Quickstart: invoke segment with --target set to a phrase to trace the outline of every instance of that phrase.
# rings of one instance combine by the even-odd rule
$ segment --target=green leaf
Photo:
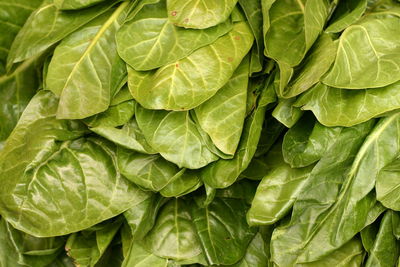
[[[202,29],[211,27],[223,22],[227,19],[233,10],[238,0],[221,0],[216,2],[189,0],[184,3],[178,0],[167,0],[168,15],[168,19],[173,23],[180,27],[189,28]]]
[[[377,236],[379,229],[379,224],[377,223],[373,223],[364,228],[360,233],[361,238],[364,249],[365,249],[369,254],[374,245],[375,240]]]
[[[148,143],[167,160],[181,167],[196,169],[203,167],[213,161],[217,160],[217,156],[210,151],[203,142],[200,134],[195,124],[191,118],[189,112],[182,112],[172,111],[174,112],[148,110],[137,105],[136,116],[139,127],[142,131]]]
[[[58,9],[65,10],[72,10],[85,8],[99,3],[104,1],[106,0],[54,0],[54,3]],[[111,0],[114,1],[116,0]]]
[[[99,230],[93,231],[87,234],[82,232],[76,233],[71,234],[68,238],[65,248],[69,256],[74,259],[74,264],[80,266],[88,266],[92,267],[96,265],[107,249],[120,227],[122,222],[118,219],[113,222],[106,222],[101,226]]]
[[[153,154],[157,153],[146,141],[143,134],[139,128],[135,119],[132,120],[125,124],[121,129],[108,126],[98,126],[90,129],[90,130],[122,147],[146,154]]]
[[[294,168],[304,167],[316,162],[323,157],[325,153],[334,142],[333,141],[341,134],[342,128],[340,127],[334,127],[330,128],[322,125],[309,113],[303,116],[293,127],[288,130],[283,139],[282,149],[284,160]]]
[[[248,208],[247,204],[242,200],[238,199],[222,198],[215,198],[208,206],[204,207],[197,205],[192,209],[193,221],[195,226],[207,260],[212,265],[229,265],[237,262],[246,254],[246,249],[256,232],[257,228],[250,228],[246,222],[246,212]]]
[[[266,225],[275,223],[282,218],[289,212],[301,191],[313,168],[313,165],[303,168],[293,168],[283,160],[280,143],[277,143],[275,147],[268,154],[266,162],[269,163],[267,174],[262,180],[257,188],[257,190],[252,202],[251,208],[247,214],[247,220],[250,225]]]
[[[215,146],[225,154],[234,155],[240,140],[241,135],[245,118],[247,96],[247,92],[249,69],[249,63],[248,58],[245,58],[228,82],[209,100],[195,108],[196,117],[202,129],[209,135]]]
[[[262,27],[262,20],[261,1],[255,0],[239,0],[238,2],[244,12],[250,27],[254,35],[256,44],[253,47],[251,51],[250,68],[250,74],[261,71],[263,66],[264,57],[263,56],[264,47]]]
[[[175,26],[168,18],[165,2],[165,0],[156,4],[144,6],[137,14],[134,19],[124,24],[118,32],[116,37],[119,55],[135,70],[140,71],[152,70],[177,61],[188,56],[196,50],[204,46],[210,45],[220,37],[228,32],[232,29],[232,23],[228,21],[211,28],[203,30],[185,29]]]
[[[397,157],[396,159],[389,163],[381,170],[376,179],[376,185],[375,189],[377,194],[377,200],[381,202],[385,207],[395,210],[400,210],[400,200],[398,195],[399,193],[399,186],[400,184],[398,180],[398,175],[400,171],[400,161]]]
[[[116,160],[116,150],[115,146],[99,138],[78,138],[86,131],[82,124],[75,121],[56,120],[57,99],[49,91],[41,91],[31,101],[13,132],[10,136],[0,156],[0,179],[2,180],[0,209],[3,216],[18,229],[37,236],[47,236],[62,235],[81,230],[123,212],[136,202],[149,196],[127,181],[118,171]]]
[[[146,248],[155,255],[166,258],[178,260],[182,260],[195,257],[201,254],[202,250],[190,213],[189,203],[179,198],[175,198],[170,200],[162,209],[157,217],[156,223],[153,228],[145,238],[144,240]]]
[[[124,2],[112,13],[101,17],[87,26],[75,32],[63,40],[56,48],[52,59],[49,66],[46,83],[49,90],[53,91],[56,95],[60,97],[60,101],[57,113],[57,118],[62,119],[82,119],[104,111],[109,107],[112,97],[126,74],[126,70],[123,61],[119,58],[115,42],[115,35],[126,17],[126,12],[129,2]]]
[[[317,84],[314,88],[303,95],[297,100],[294,106],[299,107],[303,110],[311,110],[317,118],[320,123],[326,126],[344,126],[349,127],[369,120],[382,115],[387,112],[396,110],[400,108],[400,99],[398,92],[400,86],[400,82],[395,83],[381,88],[373,89],[350,90],[335,88],[321,84]]]
[[[400,216],[392,211],[387,211],[383,217],[381,221],[380,227],[375,240],[374,244],[369,253],[367,261],[365,267],[380,266],[395,266],[396,263],[399,256],[399,246],[398,242],[396,238],[393,234],[393,229],[394,227],[392,219],[393,216]]]
[[[334,61],[337,47],[337,45],[329,35],[324,34],[318,39],[310,50],[308,55],[294,71],[290,78],[290,82],[286,83],[280,84],[278,94],[281,97],[288,98],[296,96],[306,91],[319,82],[320,78],[327,72]],[[283,76],[282,72],[280,76]]]
[[[296,124],[303,114],[303,111],[299,108],[294,105],[296,102],[296,98],[291,98],[289,99],[279,99],[278,104],[274,109],[272,113],[272,116],[282,124],[289,128]]]
[[[157,213],[161,207],[165,202],[165,198],[155,194],[150,197],[135,205],[134,205],[123,214],[129,226],[131,233],[130,239],[135,243],[143,238],[152,228],[155,222]]]
[[[324,30],[329,33],[341,32],[349,26],[359,20],[365,11],[367,7],[367,0],[351,0],[347,1],[340,1],[331,18],[329,26]]]
[[[264,266],[268,266],[268,262],[269,260],[268,256],[266,252],[266,245],[260,233],[257,233],[249,245],[246,252],[245,256],[237,263],[231,266],[234,267],[243,267]]]
[[[383,153],[376,150],[387,149],[380,146],[384,144],[394,127],[393,120],[383,121],[377,125],[364,143],[364,140],[374,126],[374,121],[343,129],[330,148],[312,170],[294,205],[290,224],[281,226],[275,229],[271,242],[272,260],[276,265],[291,266],[296,263],[312,262],[323,258],[346,243],[364,227],[370,209],[375,203],[374,196],[369,193],[375,183],[365,178],[373,179],[378,168],[374,156],[382,157],[389,157],[390,152]]]
[[[41,4],[42,0],[0,0],[0,4],[2,12],[0,14],[0,33],[1,31],[0,40],[0,77],[6,73],[6,62],[9,50],[11,46],[14,39],[21,28],[24,24],[31,13]]]
[[[126,101],[114,106],[112,106],[104,112],[95,115],[84,119],[83,122],[92,128],[97,127],[114,127],[121,126],[129,122],[134,114],[135,110],[135,101]]]
[[[62,249],[64,243],[64,239],[60,237],[42,238],[38,238],[17,230],[14,228],[2,218],[0,220],[0,266],[10,267],[31,266],[46,266],[54,260]]]
[[[173,261],[160,257],[156,256],[156,255],[149,252],[139,243],[135,242],[133,242],[131,247],[130,248],[128,255],[124,260],[122,267],[150,267],[148,266],[155,267],[172,267],[169,263]]]
[[[308,263],[300,263],[295,266],[302,267],[310,267],[331,266],[341,267],[356,266],[362,266],[363,259],[364,253],[361,242],[358,238],[354,238],[341,247],[325,257],[320,260]]]
[[[253,42],[253,36],[249,27],[245,22],[237,22],[229,33],[221,37],[211,44],[198,49],[188,56],[171,64],[168,64],[156,70],[148,72],[138,72],[131,68],[128,68],[128,82],[130,90],[134,98],[144,107],[149,109],[184,110],[188,110],[198,106],[216,94],[228,81],[244,57],[250,49]]]
[[[291,67],[293,67],[299,64],[322,30],[329,14],[330,6],[329,1],[325,0],[292,0],[284,1],[268,0],[263,2],[264,34],[264,39],[265,47],[264,54],[268,57],[272,58],[277,61],[284,63]]]
[[[9,135],[17,123],[23,111],[35,93],[39,86],[39,79],[37,71],[38,65],[40,63],[40,59],[35,58],[18,65],[18,67],[11,73],[0,76],[0,151],[3,146],[3,142]]]
[[[159,155],[149,155],[138,153],[125,149],[118,149],[118,163],[120,171],[127,179],[142,187],[156,192],[162,190],[167,185],[172,182],[176,175],[181,175],[182,173],[177,166],[166,160]]]
[[[234,157],[231,159],[220,159],[217,161],[210,164],[201,170],[200,176],[204,183],[214,188],[225,188],[233,184],[239,176],[241,172],[245,170],[249,164],[255,153],[260,136],[265,115],[265,107],[258,107],[245,121],[243,131],[239,145]]]
[[[400,63],[400,47],[397,36],[400,36],[399,17],[384,17],[382,18],[367,18],[361,22],[348,27],[343,33],[340,38],[335,62],[332,68],[322,80],[324,84],[334,87],[350,89],[355,89],[374,88],[386,86],[400,80]]]
[[[52,0],[45,0],[41,6],[32,13],[16,37],[10,49],[7,62],[8,68],[14,63],[20,62],[40,54],[47,49],[58,42],[90,21],[109,10],[114,3],[115,2],[105,3],[88,9],[77,11],[80,13],[70,12],[63,12],[57,9]]]
[[[172,181],[163,188],[160,192],[162,196],[167,197],[179,197],[190,193],[198,189],[202,184],[199,174],[199,171],[193,170],[186,170],[178,173],[173,177]]]

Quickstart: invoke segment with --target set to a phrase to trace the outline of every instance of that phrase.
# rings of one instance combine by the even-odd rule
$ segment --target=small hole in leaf
[[[172,16],[176,16],[177,15],[177,11],[172,11],[171,14]]]
[[[230,237],[226,237],[225,240],[231,240],[231,238]]]

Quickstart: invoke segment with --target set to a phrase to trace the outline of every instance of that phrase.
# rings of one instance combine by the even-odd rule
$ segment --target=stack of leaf
[[[369,266],[395,266],[399,264],[400,242],[400,84],[400,3],[396,0],[184,0],[0,0],[0,267],[123,266],[127,267],[192,266],[280,267]]]

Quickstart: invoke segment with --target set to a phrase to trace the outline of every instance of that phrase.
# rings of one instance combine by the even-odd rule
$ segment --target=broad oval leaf
[[[284,63],[291,67],[298,65],[302,60],[308,50],[312,45],[324,27],[325,21],[328,17],[330,8],[329,0],[293,0],[285,1],[267,0],[263,6],[265,55],[274,59],[279,62]]]
[[[165,1],[160,1],[158,4],[148,5],[141,9],[134,19],[124,24],[118,32],[116,37],[119,55],[133,68],[138,71],[142,71],[155,69],[174,62],[187,56],[199,48],[210,44],[214,42],[221,36],[233,29],[230,20],[209,29],[202,30],[188,29],[184,29],[174,25],[168,19]]]
[[[32,13],[16,37],[11,47],[8,57],[7,64],[9,69],[13,63],[20,62],[40,54],[47,49],[98,16],[110,9],[114,2],[102,4],[85,10],[79,11],[79,16],[75,13],[64,12],[58,9],[52,0],[45,0],[39,8]]]
[[[125,257],[123,262],[122,267],[150,267],[148,266],[155,267],[168,267],[172,260],[167,259],[160,257],[159,257],[152,253],[147,251],[139,242],[133,242],[130,248],[129,249],[128,255]]]
[[[199,106],[195,110],[196,116],[200,126],[210,137],[216,147],[224,153],[232,155],[234,154],[238,145],[242,131],[246,112],[247,92],[249,69],[249,62],[247,57],[244,60],[227,83],[209,100]]]
[[[205,256],[210,265],[228,265],[236,263],[245,255],[247,247],[254,236],[256,232],[257,228],[251,228],[247,225],[246,218],[246,214],[248,207],[244,200],[227,198],[215,198],[208,206],[204,207],[198,205],[194,207],[192,211],[194,224],[199,235],[199,238],[202,245]]]
[[[393,17],[375,18],[367,18],[363,21],[347,28],[340,37],[336,59],[332,68],[321,81],[325,84],[334,87],[350,89],[355,89],[374,88],[386,86],[400,80],[400,45],[398,41],[400,34],[400,17]]]
[[[276,149],[281,150],[281,145],[278,143],[267,158],[267,162],[275,162],[269,165],[269,170],[267,174],[262,180],[257,188],[251,207],[247,215],[247,220],[250,225],[267,225],[275,223],[286,215],[293,205],[301,191],[313,167],[313,165],[303,168],[293,168],[283,160],[282,153],[274,153]]]
[[[213,43],[197,50],[187,57],[153,71],[147,72],[138,72],[131,68],[128,69],[128,81],[131,92],[135,99],[144,107],[150,109],[181,110],[188,110],[198,106],[216,94],[217,91],[227,82],[251,47],[253,40],[252,32],[246,22],[239,22],[234,24],[233,30],[218,39]]]
[[[154,254],[160,257],[178,260],[182,260],[195,257],[202,253],[202,248],[197,236],[196,230],[192,222],[192,218],[190,213],[190,209],[187,202],[179,198],[175,198],[170,200],[162,209],[158,216],[154,227],[144,239],[145,247]]]
[[[57,114],[57,118],[62,119],[80,119],[88,117],[106,110],[110,104],[111,98],[117,89],[126,74],[126,70],[123,61],[119,58],[115,42],[115,34],[123,22],[129,2],[124,2],[112,13],[101,17],[93,23],[72,34],[63,40],[57,47],[49,66],[46,83],[49,90],[53,91],[56,95],[60,96],[60,102]]]
[[[2,181],[0,209],[3,216],[18,229],[37,236],[49,236],[62,235],[81,230],[107,219],[115,216],[129,208],[134,203],[148,197],[146,193],[140,190],[119,174],[117,166],[115,146],[99,138],[82,138],[76,139],[86,132],[80,123],[74,121],[56,120],[57,99],[49,91],[41,91],[31,101],[13,132],[10,136],[0,156],[1,166],[0,177]]]
[[[167,0],[168,13],[168,17],[170,21],[178,26],[188,28],[202,29],[211,27],[216,25],[226,20],[229,16],[233,10],[238,0],[201,1],[193,0],[188,0],[184,2],[180,0]]]
[[[139,127],[142,131],[145,138],[150,145],[166,159],[181,167],[193,169],[197,169],[205,166],[211,162],[219,158],[211,152],[204,143],[203,139],[191,117],[188,111],[183,112],[173,111],[174,112],[147,110],[137,105],[136,113],[136,117]]]
[[[312,89],[299,98],[294,105],[304,110],[311,110],[317,118],[320,123],[326,126],[342,126],[349,127],[370,120],[371,118],[378,117],[386,113],[400,108],[400,97],[398,93],[400,89],[400,82],[399,82],[380,88],[375,89],[349,90],[330,87],[322,84],[318,84]]]
[[[56,5],[58,9],[65,10],[72,10],[85,8],[99,3],[104,1],[106,0],[54,0],[54,4]],[[111,0],[114,1],[116,0]]]

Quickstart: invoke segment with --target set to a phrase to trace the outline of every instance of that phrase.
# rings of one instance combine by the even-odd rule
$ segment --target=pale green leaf
[[[216,25],[226,20],[229,16],[233,10],[238,0],[220,0],[218,1],[190,0],[183,2],[180,0],[167,0],[168,13],[168,17],[170,21],[178,26],[188,28],[202,29],[211,27]]]

